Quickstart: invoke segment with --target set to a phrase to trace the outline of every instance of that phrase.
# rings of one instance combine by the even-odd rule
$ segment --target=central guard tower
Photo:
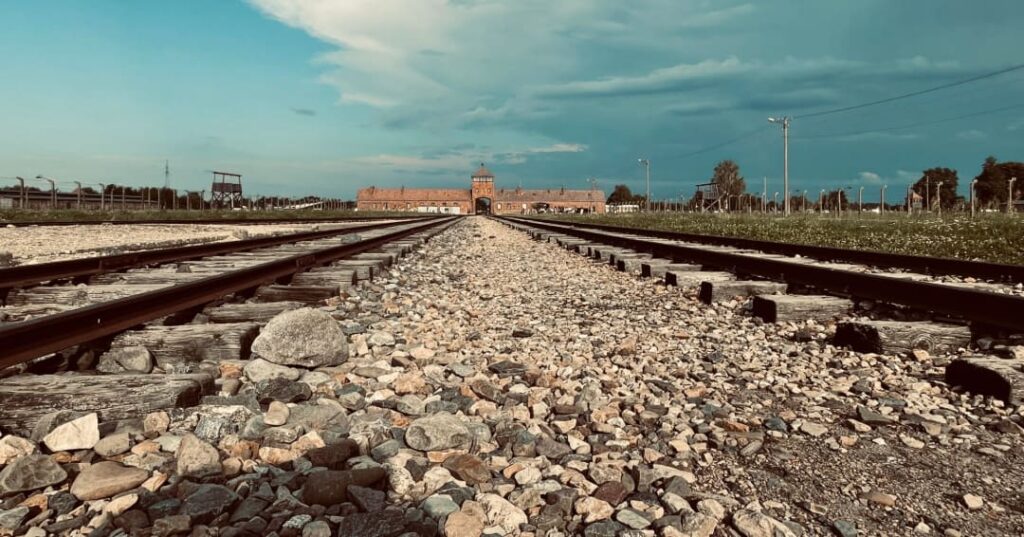
[[[492,211],[492,205],[495,194],[494,183],[494,175],[481,163],[480,167],[472,176],[472,189],[471,194],[472,198],[473,210],[475,214],[490,214]]]

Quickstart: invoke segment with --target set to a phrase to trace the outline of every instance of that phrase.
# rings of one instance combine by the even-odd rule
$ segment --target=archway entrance
[[[492,213],[492,199],[485,197],[479,197],[475,199],[474,208],[474,212],[477,214],[484,214],[484,215]]]

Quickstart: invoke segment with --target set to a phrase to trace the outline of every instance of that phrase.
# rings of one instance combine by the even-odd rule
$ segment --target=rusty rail
[[[90,257],[0,269],[0,301],[12,289],[51,281],[86,277],[98,274],[158,264],[238,252],[290,243],[317,239],[407,224],[407,220],[394,222],[379,222],[328,230],[311,231],[241,240],[142,251],[104,256]]]
[[[405,223],[408,227],[373,238],[304,253],[211,277],[35,319],[0,326],[0,368],[4,368],[122,331],[160,317],[206,304],[229,294],[249,289],[308,269],[371,250],[430,228],[454,221],[454,218],[441,218],[413,224]]]
[[[638,230],[627,230],[623,232],[590,229],[579,225],[572,226],[531,219],[500,217],[504,221],[573,236],[586,240],[623,247],[679,262],[694,263],[761,278],[805,285],[827,293],[902,305],[1016,331],[1024,332],[1024,298],[1006,294],[956,287],[949,285],[900,279],[873,274],[861,273],[750,255],[711,250],[692,245],[666,243],[663,238],[639,236]]]

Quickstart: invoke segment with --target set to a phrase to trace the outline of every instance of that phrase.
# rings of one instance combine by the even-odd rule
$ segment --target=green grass
[[[408,216],[410,213],[402,213],[355,211],[282,210],[272,211],[183,211],[159,211],[155,210],[139,211],[90,211],[68,210],[15,210],[0,210],[0,223],[18,221],[44,222],[49,221],[71,221],[88,222],[113,220],[118,221],[177,220],[222,220],[226,222],[245,219],[270,221],[279,220],[322,219],[359,219],[363,218],[401,215]]]
[[[856,249],[1016,264],[1024,264],[1024,217],[1019,215],[985,214],[974,218],[961,214],[939,216],[873,215],[850,215],[840,218],[822,215],[794,215],[788,218],[761,215],[672,213],[633,213],[598,215],[544,215],[548,219],[577,221],[644,229],[652,229],[807,244]]]

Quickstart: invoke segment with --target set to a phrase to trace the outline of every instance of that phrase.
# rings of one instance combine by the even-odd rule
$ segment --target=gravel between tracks
[[[338,366],[334,352],[318,367],[305,350],[301,367],[286,364],[290,338],[260,342],[255,349],[282,349],[283,366],[256,359],[200,366],[219,372],[223,396],[195,408],[147,416],[115,454],[53,455],[83,472],[104,458],[147,469],[158,482],[144,493],[89,489],[85,472],[76,477],[70,491],[88,499],[48,496],[68,509],[59,521],[78,520],[74,528],[116,527],[166,535],[192,527],[193,535],[409,536],[414,535],[678,536],[915,535],[1018,535],[1024,532],[1020,410],[951,392],[940,380],[945,357],[902,358],[852,353],[826,344],[831,327],[812,324],[762,325],[746,315],[740,302],[706,307],[681,290],[618,272],[483,218],[467,218],[375,282],[326,308],[349,336],[346,360]],[[320,338],[321,323],[303,344],[336,348],[339,342]],[[97,514],[134,493],[118,515]]]

